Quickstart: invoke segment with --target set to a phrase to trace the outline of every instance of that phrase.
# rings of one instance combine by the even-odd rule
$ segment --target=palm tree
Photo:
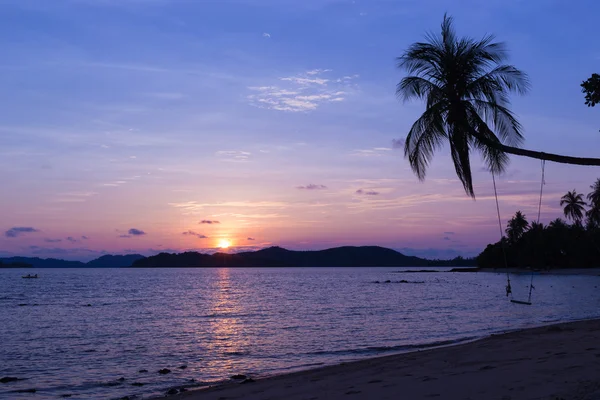
[[[397,95],[406,101],[414,98],[426,100],[426,110],[412,126],[405,141],[404,152],[410,163],[412,169],[421,181],[425,178],[427,168],[435,152],[448,142],[456,172],[467,194],[474,197],[470,160],[470,149],[476,149],[481,153],[490,171],[497,174],[503,172],[509,161],[507,153],[563,163],[586,165],[600,165],[600,159],[571,157],[522,149],[518,147],[523,140],[521,125],[509,108],[509,97],[510,92],[525,93],[529,87],[527,76],[512,65],[502,64],[507,58],[505,46],[489,35],[479,40],[457,37],[451,17],[444,15],[440,35],[427,34],[426,41],[412,44],[398,59],[398,66],[410,75],[403,78],[397,87]]]
[[[550,228],[555,229],[559,229],[561,230],[567,228],[567,224],[560,218],[556,218],[556,219],[550,222],[548,226]]]
[[[587,196],[590,205],[590,209],[586,212],[587,222],[589,226],[593,226],[595,227],[600,225],[600,178],[598,178],[594,184],[589,187],[593,190]]]
[[[560,203],[561,206],[564,206],[564,213],[565,217],[574,221],[577,225],[581,224],[585,210],[584,207],[586,204],[583,200],[583,195],[577,193],[575,189],[572,191],[570,191],[561,198]]]
[[[517,211],[514,217],[509,220],[505,231],[507,235],[510,242],[514,243],[518,241],[523,235],[529,226],[529,224],[524,215],[521,211]]]

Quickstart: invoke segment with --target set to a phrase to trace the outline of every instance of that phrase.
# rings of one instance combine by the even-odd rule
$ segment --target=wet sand
[[[296,400],[421,399],[523,400],[528,399],[559,400],[600,400],[600,320],[588,320],[529,329],[493,336],[473,342],[447,347],[370,359],[266,378],[243,384],[231,383],[168,397],[180,400],[273,400],[277,399]]]

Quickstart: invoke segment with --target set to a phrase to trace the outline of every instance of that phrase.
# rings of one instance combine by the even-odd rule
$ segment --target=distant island
[[[475,260],[458,257],[452,260],[429,260],[413,256],[408,256],[394,250],[376,246],[364,246],[358,247],[346,246],[317,251],[297,251],[289,250],[279,247],[271,247],[251,252],[206,254],[197,252],[171,253],[163,253],[135,261],[132,266],[136,268],[208,267],[377,267],[398,267],[447,266],[475,266]]]
[[[78,261],[72,261],[50,258],[45,259],[37,257],[20,257],[0,258],[0,268],[24,268],[26,267],[43,268],[115,268],[129,267],[136,261],[145,258],[142,254],[129,254],[127,255],[105,255],[86,263]]]
[[[0,259],[0,268],[29,268],[34,267],[30,264],[23,262],[4,262]]]
[[[448,260],[432,260],[406,255],[391,249],[375,246],[364,246],[358,247],[346,246],[316,251],[297,251],[289,250],[279,247],[270,247],[256,251],[233,253],[220,253],[208,254],[196,252],[172,253],[162,253],[148,257],[139,254],[117,255],[105,255],[86,263],[78,261],[71,261],[51,258],[27,257],[20,257],[0,258],[0,268],[32,268],[126,268],[130,267],[141,268],[205,267],[434,267],[476,267],[476,259],[458,257]]]

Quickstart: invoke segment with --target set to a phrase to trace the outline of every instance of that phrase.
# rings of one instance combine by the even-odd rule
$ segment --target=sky
[[[525,148],[578,156],[600,156],[600,109],[585,107],[579,84],[600,69],[600,45],[597,40],[598,1],[520,0],[459,1],[419,0],[0,0],[0,104],[0,254],[90,260],[103,254],[214,251],[228,241],[232,252],[276,245],[292,249],[321,249],[344,245],[378,245],[429,258],[477,255],[487,244],[500,239],[491,176],[477,156],[473,161],[475,200],[469,198],[456,178],[447,147],[437,153],[424,182],[419,182],[393,140],[401,140],[425,106],[420,102],[403,103],[395,97],[395,86],[404,76],[394,61],[412,43],[423,39],[426,32],[438,30],[445,11],[454,17],[458,34],[478,38],[490,32],[509,47],[511,63],[528,73],[533,87],[528,95],[512,97],[512,108],[524,126]],[[531,220],[536,220],[541,178],[541,161],[512,156],[508,171],[497,181],[503,224],[519,209]],[[600,174],[600,169],[547,163],[541,222],[561,217],[560,197],[570,189],[585,193]]]

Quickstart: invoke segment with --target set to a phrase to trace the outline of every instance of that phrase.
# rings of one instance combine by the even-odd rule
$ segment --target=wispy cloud
[[[40,232],[39,230],[32,227],[14,227],[9,229],[5,232],[5,236],[9,238],[14,238],[19,236],[23,234]]]
[[[143,231],[139,229],[134,228],[130,228],[132,229],[129,229],[128,234],[134,236],[139,236],[146,235],[146,232]]]
[[[46,238],[44,241],[47,243],[57,243],[62,242],[62,239],[54,239]]]
[[[214,154],[222,161],[237,162],[244,162],[248,161],[251,155],[250,152],[243,151],[227,150],[218,151]]]
[[[299,75],[279,78],[279,81],[284,85],[256,86],[248,87],[248,89],[255,93],[248,96],[248,99],[253,106],[281,111],[298,112],[304,112],[313,111],[323,104],[343,101],[347,97],[349,88],[349,82],[359,76],[346,77],[333,80],[322,77],[322,75],[333,71],[329,69],[313,69]]]
[[[90,191],[88,192],[69,192],[60,194],[56,200],[57,202],[66,203],[73,203],[84,202],[91,197],[99,193]]]
[[[73,237],[70,236],[66,238],[67,241],[73,243],[78,243],[79,241]]]
[[[248,237],[247,240],[250,241],[254,241],[257,239],[250,237]]]
[[[195,236],[200,239],[204,239],[208,238],[208,236],[201,234],[195,232],[191,230],[190,230],[186,232],[182,232],[182,235],[189,236]]]
[[[318,190],[327,189],[327,186],[319,184],[309,184],[305,186],[297,186],[297,189],[306,190]]]
[[[214,220],[204,220],[200,221],[200,224],[220,224],[220,221]]]
[[[262,35],[262,37],[267,38],[271,38],[271,34],[266,32],[265,31]]]
[[[375,147],[377,148],[363,149],[359,149],[353,150],[350,154],[351,156],[368,157],[380,157],[387,154],[392,150],[391,148],[381,147]]]
[[[380,194],[379,192],[375,191],[366,191],[362,189],[359,189],[354,193],[362,195],[375,196]]]

